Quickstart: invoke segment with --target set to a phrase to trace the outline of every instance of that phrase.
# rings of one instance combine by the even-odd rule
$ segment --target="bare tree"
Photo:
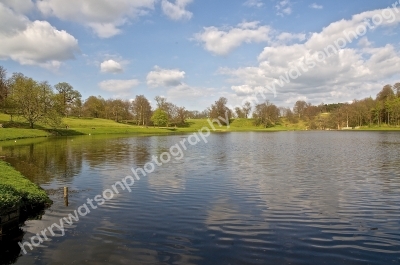
[[[209,114],[211,119],[217,119],[221,117],[225,118],[224,119],[228,118],[228,121],[224,122],[227,123],[231,119],[232,115],[232,113],[230,109],[226,106],[227,102],[228,102],[226,98],[222,97],[214,103],[210,108],[210,112]]]
[[[298,115],[299,118],[303,118],[302,117],[304,113],[305,108],[307,107],[307,103],[304,101],[300,101],[300,100],[296,102],[294,106],[293,110],[296,115]]]
[[[278,107],[268,101],[265,101],[267,102],[261,104],[257,104],[253,113],[253,116],[255,120],[256,125],[262,125],[266,127],[271,127],[275,125],[279,121],[279,117],[280,111]]]
[[[8,92],[7,77],[7,73],[6,69],[1,66],[0,67],[0,107],[4,107],[4,105]]]
[[[246,101],[242,108],[243,113],[245,117],[243,117],[247,119],[250,114],[251,110],[252,110],[251,103],[247,101],[247,103]]]

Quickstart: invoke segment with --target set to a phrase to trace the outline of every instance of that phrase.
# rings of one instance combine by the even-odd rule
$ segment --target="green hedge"
[[[19,206],[22,201],[22,195],[12,187],[8,185],[6,185],[0,184],[0,212],[1,210],[1,209],[12,208],[18,206]]]

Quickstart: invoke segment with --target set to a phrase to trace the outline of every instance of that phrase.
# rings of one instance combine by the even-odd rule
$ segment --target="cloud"
[[[289,43],[293,41],[303,41],[306,39],[306,35],[303,33],[296,34],[285,32],[284,32],[275,37],[275,41],[279,43]]]
[[[151,87],[175,87],[181,85],[182,85],[182,80],[183,80],[185,76],[185,72],[178,69],[163,69],[157,66],[155,66],[153,71],[149,72],[147,76],[147,85]]]
[[[138,86],[140,83],[137,79],[123,80],[119,80],[113,79],[111,80],[107,80],[103,81],[98,84],[101,89],[105,91],[112,92],[120,93],[121,92],[126,92],[133,88],[134,87]]]
[[[0,50],[0,59],[11,59],[23,65],[37,65],[48,68],[58,68],[63,61],[75,58],[75,54],[79,52],[78,41],[71,35],[64,31],[58,30],[46,21],[31,21],[26,17],[17,13],[4,5],[0,2],[0,37],[1,41]]]
[[[92,29],[99,38],[108,38],[121,33],[120,27],[128,23],[130,19],[145,15],[149,10],[153,10],[156,0],[115,0],[111,1],[107,0],[67,0],[42,0],[37,2],[37,7],[45,16],[53,16],[63,20],[77,22],[86,26]]]
[[[315,9],[323,9],[323,6],[321,5],[319,5],[315,3],[312,4],[308,7]]]
[[[190,103],[190,109],[195,110],[200,110],[204,108],[204,106],[208,106],[212,102],[222,96],[218,91],[218,89],[207,87],[199,87],[191,86],[186,84],[182,84],[175,87],[168,89],[167,94],[167,98],[176,104],[186,106],[189,99]]]
[[[186,10],[185,9],[186,5],[190,4],[193,0],[175,0],[175,4],[172,3],[167,0],[162,0],[161,5],[163,13],[168,17],[173,20],[189,20],[193,17],[193,13]]]
[[[277,15],[279,15],[283,17],[285,15],[290,15],[292,12],[292,5],[290,1],[291,0],[281,0],[283,1],[279,1],[277,5],[275,7],[277,11]]]
[[[259,21],[255,21],[251,22],[244,22],[239,24],[234,28],[223,29],[219,29],[213,26],[209,27],[204,27],[203,32],[195,34],[194,39],[203,44],[205,49],[217,55],[227,55],[235,49],[244,43],[255,43],[266,42],[270,40],[269,34],[271,30],[269,26],[259,26]]]
[[[32,10],[35,6],[33,2],[30,0],[2,0],[1,2],[6,6],[18,13],[22,14],[27,13]]]
[[[111,59],[109,60],[103,61],[100,66],[101,72],[104,73],[119,73],[123,72],[123,68],[121,64],[120,63],[115,61]]]
[[[382,85],[379,81],[387,82],[395,76],[399,76],[398,69],[400,65],[400,54],[396,45],[389,43],[383,46],[376,46],[365,37],[351,35],[347,33],[366,23],[363,20],[375,18],[379,15],[386,14],[387,19],[380,24],[375,26],[374,30],[376,35],[378,27],[394,27],[400,23],[400,14],[392,17],[388,14],[396,14],[394,9],[385,9],[365,12],[355,15],[350,20],[342,20],[332,23],[319,32],[312,33],[309,38],[304,41],[299,40],[292,44],[278,44],[269,47],[265,47],[258,57],[258,65],[254,66],[234,68],[219,68],[219,73],[226,76],[233,93],[232,98],[244,99],[252,98],[256,92],[264,91],[268,99],[286,104],[292,104],[294,100],[303,97],[313,103],[345,102],[355,98],[367,97],[376,94],[376,90],[380,89]],[[341,37],[348,44],[336,50],[334,54],[331,49],[325,50],[328,45],[335,47],[335,43]],[[318,62],[316,58],[321,58],[317,52],[322,52],[326,55],[330,53],[325,60]],[[307,60],[312,60],[317,63],[315,67],[308,66]],[[274,98],[271,88],[276,87],[278,97]],[[351,41],[359,45],[349,45]],[[291,78],[289,73],[296,77]],[[284,81],[286,78],[289,82]]]
[[[260,0],[247,0],[243,5],[250,7],[258,7],[258,8],[263,6],[264,5],[262,1]]]

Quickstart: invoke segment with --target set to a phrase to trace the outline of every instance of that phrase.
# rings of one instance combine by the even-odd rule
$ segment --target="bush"
[[[21,206],[20,205],[22,201],[22,197],[21,193],[14,189],[12,186],[0,184],[0,209],[3,209],[15,207]]]

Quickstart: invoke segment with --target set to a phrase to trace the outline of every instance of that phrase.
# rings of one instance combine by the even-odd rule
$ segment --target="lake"
[[[24,255],[16,244],[0,255],[0,263],[27,264],[380,264],[400,264],[400,132],[289,132],[255,133],[215,133],[193,146],[189,145],[180,160],[172,156],[170,162],[156,167],[152,173],[135,181],[130,191],[124,190],[106,202],[66,228],[64,237],[57,234]],[[23,242],[30,242],[30,238],[69,214],[128,175],[132,175],[131,168],[141,168],[189,135],[134,137],[85,136],[70,138],[57,138],[26,140],[0,143],[0,155],[30,179],[50,192],[54,204],[35,220],[28,220],[23,227]],[[70,193],[67,207],[63,197],[62,187],[69,187]]]

